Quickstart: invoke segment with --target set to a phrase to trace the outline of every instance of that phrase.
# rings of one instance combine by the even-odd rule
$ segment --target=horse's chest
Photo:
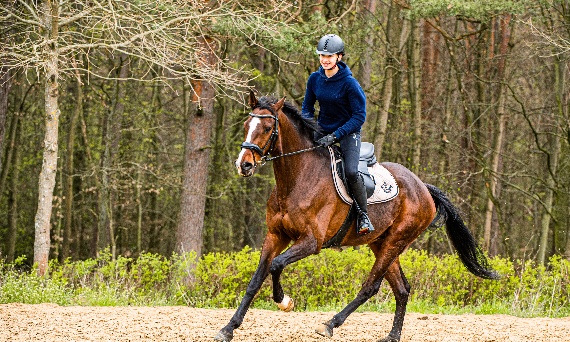
[[[295,203],[290,200],[284,201],[280,207],[281,222],[283,226],[289,229],[295,229],[295,227],[301,227],[306,225],[309,220],[314,219],[315,213],[314,215],[315,208],[311,206],[311,202],[304,200],[295,201]]]
[[[283,227],[288,233],[293,233],[306,230],[307,227],[314,225],[315,220],[318,218],[326,207],[330,206],[331,201],[324,199],[328,194],[322,191],[323,187],[318,185],[319,179],[316,179],[308,185],[302,186],[297,186],[291,191],[281,191],[285,188],[277,189],[276,193],[275,210],[279,219],[279,225]]]
[[[283,232],[292,238],[295,239],[299,238],[299,236],[303,235],[304,230],[300,227],[307,227],[306,223],[303,223],[303,218],[293,214],[294,215],[287,213],[282,216],[281,225],[281,229],[283,229]]]

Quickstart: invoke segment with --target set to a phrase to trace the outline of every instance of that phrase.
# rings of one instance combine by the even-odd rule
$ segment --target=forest
[[[137,256],[147,252],[164,255],[192,251],[201,254],[261,247],[265,231],[265,204],[275,182],[270,162],[248,179],[238,176],[234,164],[244,137],[243,124],[249,111],[246,96],[250,88],[258,94],[283,97],[300,108],[308,76],[320,66],[314,48],[322,34],[339,34],[346,43],[345,60],[367,95],[367,116],[362,139],[374,143],[378,161],[398,162],[414,171],[422,180],[444,190],[461,211],[468,226],[489,255],[544,263],[554,254],[570,260],[570,0],[354,0],[270,1],[82,0],[8,0],[0,4],[0,258],[10,262],[23,255],[45,271],[48,260],[79,260],[95,257],[106,248],[114,256]],[[439,255],[453,252],[443,229],[433,228],[421,235],[411,247]]]

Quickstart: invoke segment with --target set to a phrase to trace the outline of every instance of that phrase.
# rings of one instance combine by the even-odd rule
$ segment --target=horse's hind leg
[[[290,240],[283,240],[273,234],[267,234],[261,253],[260,262],[249,283],[244,296],[238,308],[228,324],[218,332],[214,339],[215,341],[228,342],[233,339],[233,331],[241,325],[245,315],[255,295],[259,290],[265,279],[268,275],[271,264],[275,257],[285,249]]]
[[[405,249],[407,245],[399,241],[391,241],[390,237],[387,237],[380,246],[372,244],[370,246],[376,256],[376,260],[372,269],[368,277],[355,299],[348,304],[342,311],[337,314],[330,320],[324,323],[316,329],[317,333],[324,336],[332,337],[333,333],[333,329],[342,325],[348,316],[364,303],[378,292],[383,278],[387,274],[388,270],[398,257]]]
[[[379,342],[396,342],[400,340],[402,328],[406,311],[406,308],[410,291],[410,286],[401,268],[398,257],[390,266],[385,276],[394,294],[396,301],[396,309],[392,329],[387,337],[378,341]]]

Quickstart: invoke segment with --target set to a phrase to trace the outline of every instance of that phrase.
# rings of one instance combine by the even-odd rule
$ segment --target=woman
[[[319,41],[316,50],[321,65],[318,71],[312,73],[307,82],[306,91],[302,107],[303,117],[313,118],[315,114],[315,104],[318,100],[319,108],[318,123],[326,135],[317,140],[318,145],[329,146],[338,142],[345,161],[345,172],[350,192],[357,206],[357,234],[366,234],[374,230],[367,214],[367,196],[364,181],[358,171],[358,166],[361,143],[361,128],[365,121],[366,115],[366,97],[357,80],[353,77],[350,69],[345,63],[341,61],[344,54],[344,43],[339,36],[332,34],[324,35]]]

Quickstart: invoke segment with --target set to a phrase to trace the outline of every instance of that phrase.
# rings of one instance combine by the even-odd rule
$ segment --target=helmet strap
[[[336,60],[334,64],[328,69],[326,70],[334,70],[334,68],[338,66],[339,59],[340,58],[336,57]]]
[[[336,68],[338,66],[339,58],[337,55],[335,63],[329,70],[334,70],[334,68]]]

